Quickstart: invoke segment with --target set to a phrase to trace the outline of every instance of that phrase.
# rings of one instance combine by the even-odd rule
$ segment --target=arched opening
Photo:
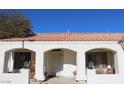
[[[72,50],[68,49],[64,49],[60,48],[61,49],[53,49],[45,52],[44,54],[44,58],[45,72],[46,77],[60,76],[69,77],[74,77],[75,75],[74,76],[74,71],[76,71],[76,52]]]
[[[86,55],[86,68],[89,69],[94,69],[96,74],[114,74],[118,73],[117,62],[117,53],[115,51],[108,49],[94,49],[87,51],[85,55]]]
[[[20,70],[23,69],[30,69],[30,78],[33,78],[35,74],[35,52],[33,51],[32,50],[19,48],[20,49],[12,49],[8,51],[5,52],[4,63],[4,71],[3,69],[4,73],[20,73]]]

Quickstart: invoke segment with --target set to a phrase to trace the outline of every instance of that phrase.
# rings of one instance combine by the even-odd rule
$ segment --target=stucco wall
[[[97,72],[93,69],[91,70],[87,70],[87,83],[94,84],[106,84],[104,83],[111,84],[123,84],[124,82],[124,75],[114,74],[107,74],[99,75],[94,73]]]
[[[73,72],[77,69],[76,66],[76,53],[75,52],[64,49],[63,52],[63,71],[62,72],[63,76],[74,76]]]
[[[21,69],[21,72],[19,73],[3,73],[5,74],[0,73],[0,83],[13,84],[29,84],[30,82],[29,78],[30,78],[29,74],[29,70],[27,69]]]
[[[43,72],[43,66],[42,68],[43,64],[43,60],[41,58],[43,57],[41,57],[44,53],[45,52],[49,50],[58,48],[65,49],[69,49],[75,51],[80,57],[77,57],[81,59],[76,59],[79,63],[78,66],[80,66],[84,65],[83,67],[79,67],[78,69],[80,69],[80,73],[79,75],[78,73],[79,80],[85,80],[88,78],[83,78],[86,76],[85,72],[85,57],[82,57],[82,59],[80,54],[84,55],[86,51],[93,49],[102,48],[108,49],[116,51],[117,55],[117,59],[116,57],[117,63],[115,63],[118,69],[118,73],[117,73],[118,75],[123,77],[124,75],[124,61],[123,63],[124,57],[124,52],[120,44],[117,43],[119,42],[113,41],[67,41],[69,42],[65,41],[48,41],[50,42],[45,41],[43,42],[24,42],[24,46],[22,46],[22,42],[0,42],[0,59],[2,60],[0,66],[0,73],[4,72],[3,71],[4,57],[4,52],[5,52],[12,49],[17,48],[24,48],[29,49],[33,51],[36,51],[36,54],[39,55],[37,58],[36,57],[36,61],[38,60],[38,62],[36,62],[36,70],[37,68],[36,73],[36,78],[42,79],[43,75],[41,75],[41,72]],[[81,74],[82,73],[83,73],[82,75],[84,76],[80,76]],[[38,66],[40,65],[42,64],[42,66]],[[42,55],[40,56],[39,53],[40,54]],[[70,61],[69,59],[68,63]],[[68,52],[67,54],[69,54]]]

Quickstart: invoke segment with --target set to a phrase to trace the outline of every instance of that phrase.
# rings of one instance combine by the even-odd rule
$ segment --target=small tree
[[[20,13],[18,13],[11,11],[12,12],[7,13],[9,12],[0,12],[0,37],[1,39],[6,38],[22,37],[26,37],[31,36],[33,32],[32,31],[32,26],[30,20],[24,15]]]

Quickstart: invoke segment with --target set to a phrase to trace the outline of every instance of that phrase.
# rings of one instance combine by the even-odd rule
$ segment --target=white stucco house
[[[24,38],[22,38],[0,39],[0,83],[29,83],[30,79],[34,79],[44,81],[47,77],[52,76],[72,77],[77,81],[84,81],[88,83],[124,83],[124,54],[123,45],[124,37],[124,33],[43,33],[41,34],[36,34],[30,37]]]

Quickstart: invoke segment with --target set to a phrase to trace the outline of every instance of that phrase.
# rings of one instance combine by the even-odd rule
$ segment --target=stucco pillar
[[[0,64],[0,73],[3,73],[4,65],[4,58],[5,54],[4,51],[0,51],[0,61],[1,59]]]
[[[37,51],[36,52],[36,59],[35,72],[35,78],[38,80],[43,80],[41,81],[45,80],[44,69],[44,55],[43,51],[39,51],[41,50]]]
[[[86,69],[85,65],[86,67],[85,62],[86,64],[85,59],[85,52],[81,51],[78,51],[77,54],[76,63],[77,61],[77,70],[76,79],[77,81],[81,81],[86,80],[86,74],[85,71],[86,73]]]
[[[117,57],[115,54],[115,60],[118,60],[116,61],[115,61],[115,65],[116,69],[115,67],[116,72],[119,72],[116,74],[123,75],[124,77],[124,60],[123,62],[124,56],[124,52],[120,50],[121,51],[117,51]]]
[[[10,52],[9,53],[9,60],[8,64],[9,72],[13,72],[14,62],[13,57],[14,55],[12,51]]]

